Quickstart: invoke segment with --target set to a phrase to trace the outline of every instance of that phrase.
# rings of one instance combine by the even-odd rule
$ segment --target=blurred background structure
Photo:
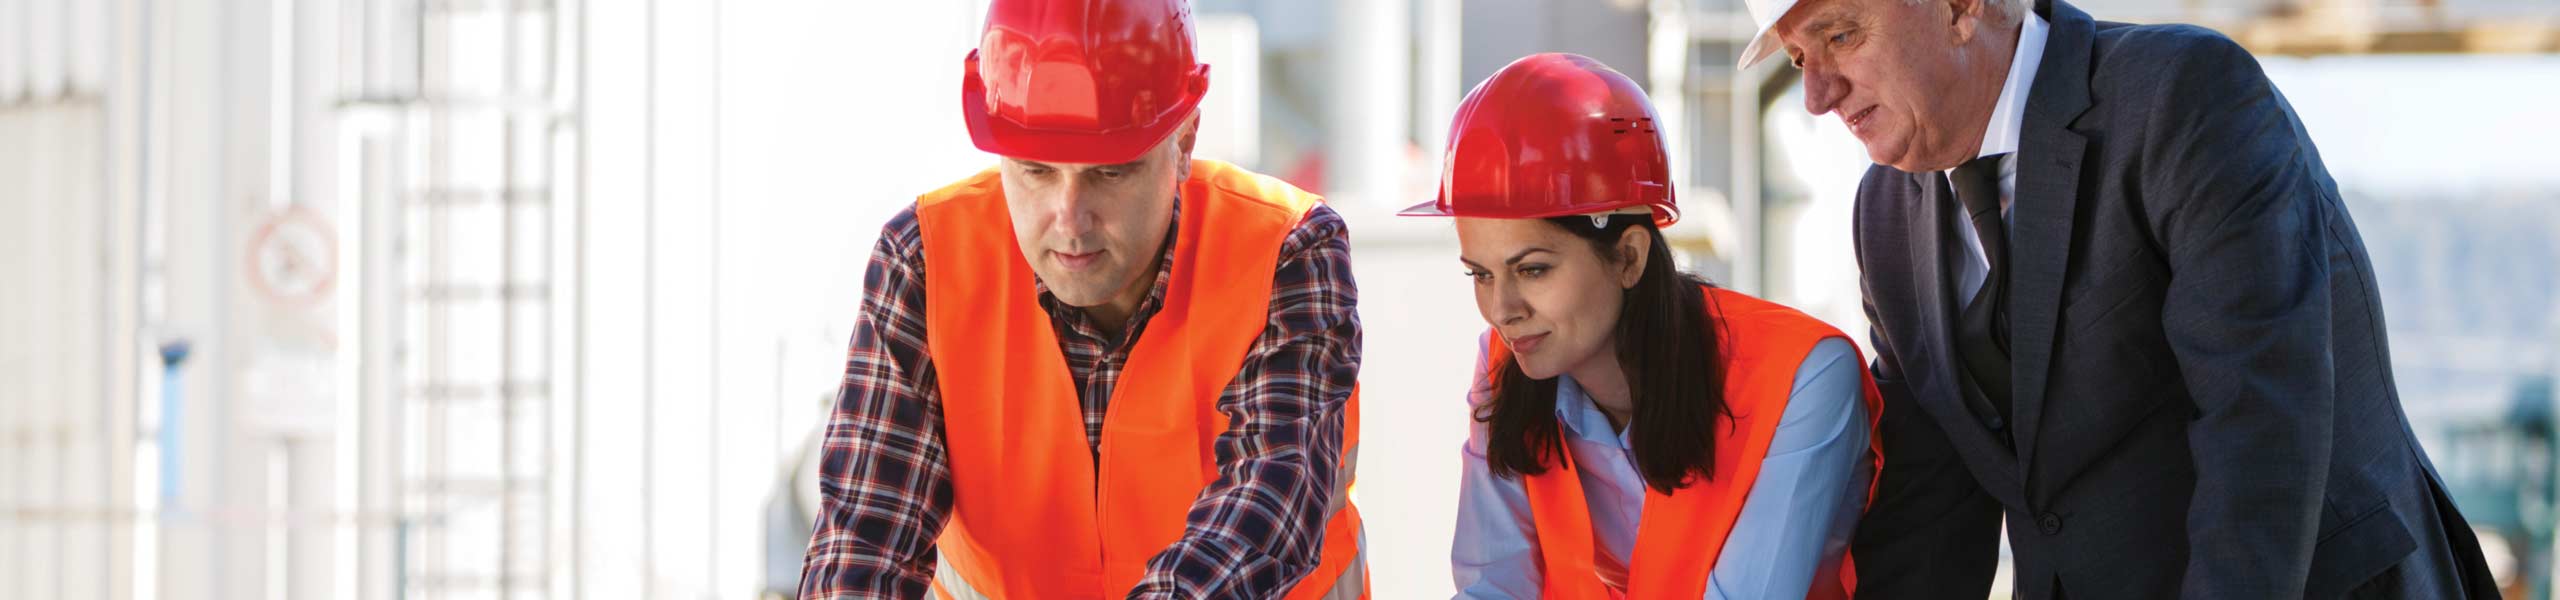
[[[816,503],[810,447],[834,392],[869,250],[880,223],[920,193],[993,163],[969,145],[956,108],[962,56],[976,43],[983,1],[649,0],[0,0],[0,524],[0,598],[744,598],[789,594]],[[1352,225],[1366,334],[1367,451],[1359,468],[1377,598],[1444,598],[1466,374],[1479,329],[1446,222],[1391,218],[1392,210],[1430,196],[1447,119],[1467,88],[1516,57],[1545,50],[1589,54],[1646,83],[1666,121],[1686,218],[1673,234],[1691,269],[1863,332],[1846,217],[1865,154],[1834,119],[1807,116],[1785,61],[1731,69],[1750,22],[1735,0],[1197,0],[1202,57],[1214,66],[1200,155],[1234,161],[1327,194]],[[2205,24],[2248,44],[2298,109],[2346,193],[2382,279],[2401,394],[2420,436],[2486,541],[2511,597],[2551,598],[2560,367],[2560,160],[2560,5],[2547,0],[2086,0],[2100,19]]]

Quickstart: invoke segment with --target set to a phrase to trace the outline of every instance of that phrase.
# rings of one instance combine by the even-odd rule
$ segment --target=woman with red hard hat
[[[1655,110],[1633,81],[1591,58],[1543,53],[1515,61],[1470,92],[1454,117],[1437,199],[1404,211],[1404,215],[1453,217],[1478,309],[1491,328],[1480,341],[1452,562],[1460,598],[1845,598],[1855,585],[1845,551],[1881,460],[1869,441],[1879,400],[1854,345],[1839,331],[1795,310],[1720,288],[1678,270],[1662,231],[1680,216]]]

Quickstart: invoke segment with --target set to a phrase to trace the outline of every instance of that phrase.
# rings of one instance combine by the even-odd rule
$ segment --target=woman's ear
[[[1645,227],[1627,227],[1623,230],[1617,243],[1617,254],[1621,259],[1619,278],[1622,289],[1632,289],[1640,280],[1649,260],[1649,250],[1652,244],[1652,232]]]

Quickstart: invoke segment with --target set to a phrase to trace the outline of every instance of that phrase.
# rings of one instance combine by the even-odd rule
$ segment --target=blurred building
[[[978,30],[983,2],[460,0],[0,0],[0,281],[17,290],[0,296],[0,598],[735,598],[788,592],[815,502],[810,443],[832,397],[873,236],[913,195],[991,164],[962,135],[953,85]],[[1366,336],[1367,440],[1392,442],[1361,457],[1378,598],[1444,597],[1466,374],[1478,330],[1447,224],[1388,216],[1431,193],[1448,116],[1468,88],[1517,56],[1548,50],[1590,54],[1648,85],[1665,116],[1687,218],[1672,232],[1689,266],[1722,283],[1802,306],[1853,331],[1862,329],[1845,227],[1862,153],[1833,120],[1804,115],[1789,67],[1730,68],[1751,21],[1732,0],[1198,0],[1202,54],[1214,67],[1200,155],[1235,161],[1326,193],[1353,226]],[[2560,344],[2560,158],[2541,146],[2560,137],[2560,7],[2546,0],[2090,0],[2080,5],[2102,19],[2204,23],[2249,44],[2300,111],[2351,202],[2385,288],[2400,386],[2414,424],[2476,525],[2495,534],[2514,590],[2549,580],[2553,531],[2554,391]]]

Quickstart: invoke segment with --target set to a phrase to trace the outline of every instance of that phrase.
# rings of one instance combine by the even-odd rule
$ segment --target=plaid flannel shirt
[[[1214,406],[1228,417],[1231,428],[1214,441],[1219,477],[1205,488],[1188,511],[1186,535],[1152,558],[1129,598],[1277,597],[1317,565],[1343,435],[1344,413],[1360,359],[1361,337],[1346,227],[1330,207],[1313,207],[1281,244],[1266,327]],[[821,480],[823,503],[806,556],[800,591],[801,598],[924,598],[937,563],[935,544],[954,502],[935,367],[925,345],[925,255],[913,206],[886,223],[869,263],[861,312],[853,333],[841,389],[825,434]],[[1089,448],[1097,448],[1108,401],[1132,346],[1164,299],[1174,231],[1169,230],[1153,288],[1118,336],[1108,335],[1082,310],[1056,302],[1043,285],[1037,289],[1077,385]]]

